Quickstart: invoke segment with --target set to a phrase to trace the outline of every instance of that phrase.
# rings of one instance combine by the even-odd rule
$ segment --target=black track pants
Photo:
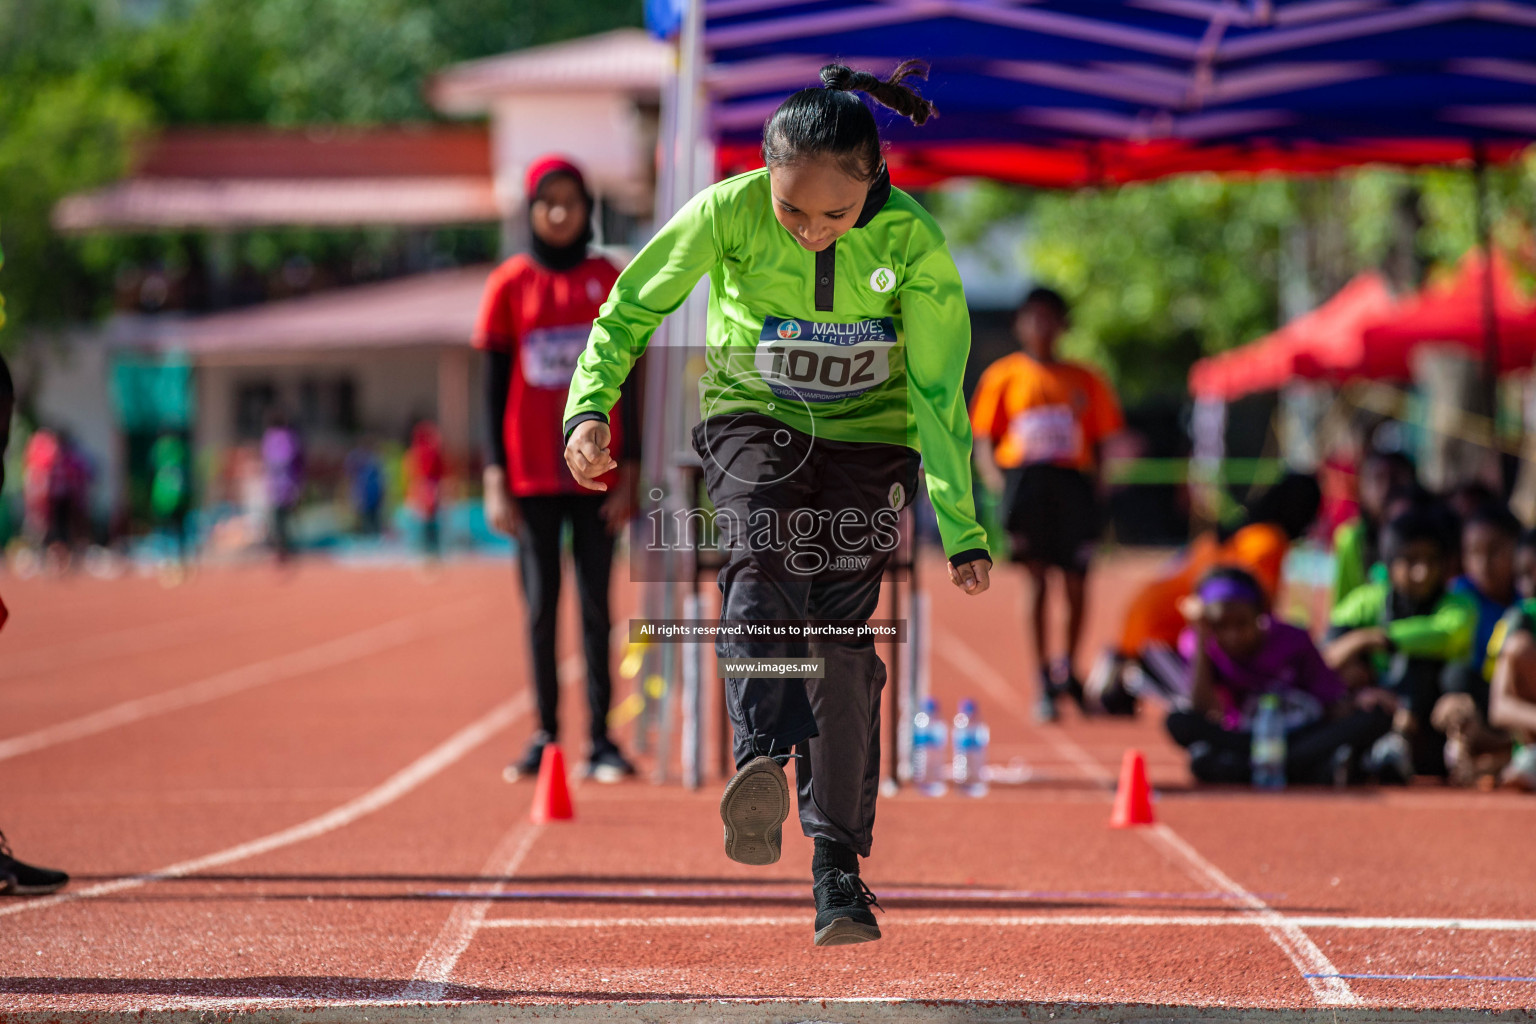
[[[765,415],[735,414],[708,418],[693,430],[693,445],[703,462],[706,485],[729,557],[719,576],[723,624],[769,621],[838,620],[849,626],[865,622],[877,607],[884,568],[895,546],[898,513],[911,499],[918,480],[919,456],[910,448],[893,444],[836,442],[813,438]],[[824,678],[744,677],[724,674],[738,766],[759,753],[796,749],[799,812],[804,834],[845,843],[867,857],[870,849],[879,774],[880,695],[887,675],[872,640],[720,639],[715,646],[718,658],[823,658]]]
[[[593,741],[605,738],[612,689],[609,647],[610,628],[609,587],[615,541],[599,513],[606,496],[560,495],[519,498],[522,526],[519,532],[518,562],[529,615],[529,632],[536,696],[541,729],[558,738],[559,683],[556,654],[556,617],[562,578],[561,555],[562,525],[569,520],[572,528],[572,548],[582,620],[583,650],[586,668],[590,734]]]

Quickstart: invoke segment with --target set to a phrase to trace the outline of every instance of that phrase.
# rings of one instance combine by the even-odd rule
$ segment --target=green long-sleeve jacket
[[[1388,619],[1392,587],[1386,582],[1368,582],[1357,587],[1334,608],[1331,619],[1333,632],[1370,627],[1384,627],[1391,643],[1400,651],[1412,657],[1444,661],[1462,660],[1470,655],[1477,617],[1477,608],[1469,596],[1446,592],[1428,614]]]
[[[1333,535],[1334,574],[1330,604],[1331,608],[1337,608],[1349,594],[1366,581],[1366,572],[1368,568],[1364,563],[1364,522],[1357,516],[1339,525]]]
[[[663,318],[678,308],[705,273],[710,279],[706,365],[699,385],[702,416],[747,412],[765,414],[812,435],[839,441],[899,443],[920,451],[945,553],[951,557],[987,547],[971,496],[971,433],[961,385],[970,343],[969,319],[961,282],[940,228],[912,198],[896,188],[872,217],[869,211],[825,253],[813,253],[800,246],[775,218],[766,169],[728,179],[700,192],[662,228],[620,275],[591,332],[572,379],[564,418],[609,413],[622,383]]]

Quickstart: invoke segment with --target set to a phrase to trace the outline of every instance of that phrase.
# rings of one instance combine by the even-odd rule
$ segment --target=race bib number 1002
[[[892,318],[869,319],[852,323],[827,323],[807,320],[766,317],[755,356],[755,367],[777,396],[808,401],[833,401],[856,396],[886,382],[890,377],[889,355],[898,340]]]

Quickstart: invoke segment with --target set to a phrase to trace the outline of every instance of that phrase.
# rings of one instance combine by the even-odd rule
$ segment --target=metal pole
[[[1500,365],[1500,348],[1498,332],[1493,252],[1491,244],[1491,228],[1487,189],[1487,161],[1485,144],[1480,140],[1473,143],[1477,232],[1483,260],[1482,307],[1484,335],[1483,356],[1483,378],[1485,411],[1490,418],[1490,448],[1495,447],[1497,438],[1496,422],[1498,407],[1498,384]]]
[[[693,791],[701,787],[701,685],[702,665],[701,646],[697,641],[682,645],[682,718],[681,737],[682,779],[685,787]],[[700,598],[695,585],[683,598],[683,618],[691,620],[699,620]]]

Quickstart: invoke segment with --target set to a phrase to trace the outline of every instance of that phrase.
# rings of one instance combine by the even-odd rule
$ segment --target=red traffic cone
[[[1110,821],[1110,827],[1122,828],[1155,823],[1151,802],[1150,788],[1147,780],[1144,756],[1140,750],[1128,749],[1124,755],[1115,801]]]
[[[531,820],[536,823],[573,819],[574,813],[568,787],[563,755],[557,743],[549,743],[544,746],[530,814]]]

